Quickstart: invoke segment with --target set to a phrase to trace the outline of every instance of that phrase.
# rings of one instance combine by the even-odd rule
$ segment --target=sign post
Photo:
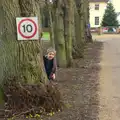
[[[20,18],[16,18],[17,30],[17,39],[20,40],[38,40],[39,39],[38,24],[38,18],[36,17],[18,17]]]

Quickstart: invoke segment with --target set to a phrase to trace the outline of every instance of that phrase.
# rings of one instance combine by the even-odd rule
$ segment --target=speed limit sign
[[[20,18],[16,18],[17,28],[17,39],[20,40],[38,40],[39,39],[38,24],[38,18],[36,17],[26,17],[28,18],[24,17],[18,17]]]

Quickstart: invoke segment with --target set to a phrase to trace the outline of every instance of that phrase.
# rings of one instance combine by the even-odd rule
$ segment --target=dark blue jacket
[[[50,60],[46,57],[48,56],[43,56],[44,64],[45,70],[49,79],[50,75],[56,72],[56,66],[57,68],[56,64],[56,61],[54,57],[52,60]]]

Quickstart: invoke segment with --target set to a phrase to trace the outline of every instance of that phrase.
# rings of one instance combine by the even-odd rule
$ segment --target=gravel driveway
[[[102,70],[101,68],[100,77],[100,90],[99,94],[100,98],[100,107],[99,119],[102,120],[120,120],[120,35],[106,35],[99,37],[98,36],[98,40],[102,41],[104,44],[104,49],[102,51],[102,55],[101,57],[102,59],[100,63]]]

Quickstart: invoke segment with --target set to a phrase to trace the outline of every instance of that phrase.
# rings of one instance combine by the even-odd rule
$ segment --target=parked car
[[[104,28],[103,29],[103,33],[104,33],[108,32],[108,28],[106,27]]]

